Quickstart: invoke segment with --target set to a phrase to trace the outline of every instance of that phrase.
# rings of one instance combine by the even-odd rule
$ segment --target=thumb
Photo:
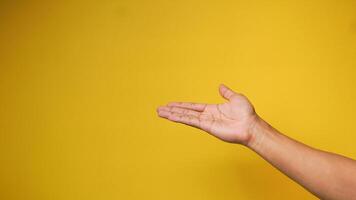
[[[232,90],[223,84],[220,84],[219,89],[220,95],[227,100],[231,100],[231,99],[236,93]]]

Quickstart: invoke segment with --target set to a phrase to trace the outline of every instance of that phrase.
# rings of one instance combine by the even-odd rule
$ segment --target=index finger
[[[201,112],[204,111],[207,105],[208,104],[199,103],[183,102],[171,102],[166,105],[168,106],[173,106],[183,108],[189,109]]]

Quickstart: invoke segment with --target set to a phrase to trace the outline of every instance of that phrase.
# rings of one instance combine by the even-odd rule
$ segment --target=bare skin
[[[243,95],[235,92],[224,85],[220,85],[219,89],[220,95],[228,101],[221,104],[190,103],[184,102],[172,102],[164,106],[159,107],[157,110],[159,116],[175,122],[181,123],[201,129],[222,140],[227,142],[241,144],[253,150],[272,165],[319,198],[337,200],[351,200],[356,199],[356,161],[352,159],[336,154],[315,149],[292,139],[280,133],[257,115],[254,108],[248,99]]]

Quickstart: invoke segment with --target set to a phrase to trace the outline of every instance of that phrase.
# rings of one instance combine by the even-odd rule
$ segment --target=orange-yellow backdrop
[[[157,118],[155,110],[157,106],[173,100],[215,103],[222,101],[217,92],[218,84],[223,82],[250,97],[260,115],[280,130],[290,136],[313,146],[356,158],[356,129],[355,125],[356,99],[356,2],[352,0],[329,1],[321,0],[291,1],[235,1],[231,0],[215,1],[112,0],[90,1],[0,1],[0,199],[12,200],[145,199],[296,199],[316,199],[296,184],[280,173],[259,157],[246,148],[221,142],[201,131]]]

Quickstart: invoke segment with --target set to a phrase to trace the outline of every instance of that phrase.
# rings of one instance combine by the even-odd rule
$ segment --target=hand
[[[219,90],[221,96],[225,98],[228,102],[220,104],[186,103],[188,102],[174,102],[170,103],[165,106],[161,106],[157,110],[159,116],[175,122],[181,123],[195,127],[205,131],[222,140],[227,142],[236,143],[247,145],[253,136],[251,131],[257,119],[257,115],[252,105],[244,95],[236,93],[224,85],[220,85]]]

